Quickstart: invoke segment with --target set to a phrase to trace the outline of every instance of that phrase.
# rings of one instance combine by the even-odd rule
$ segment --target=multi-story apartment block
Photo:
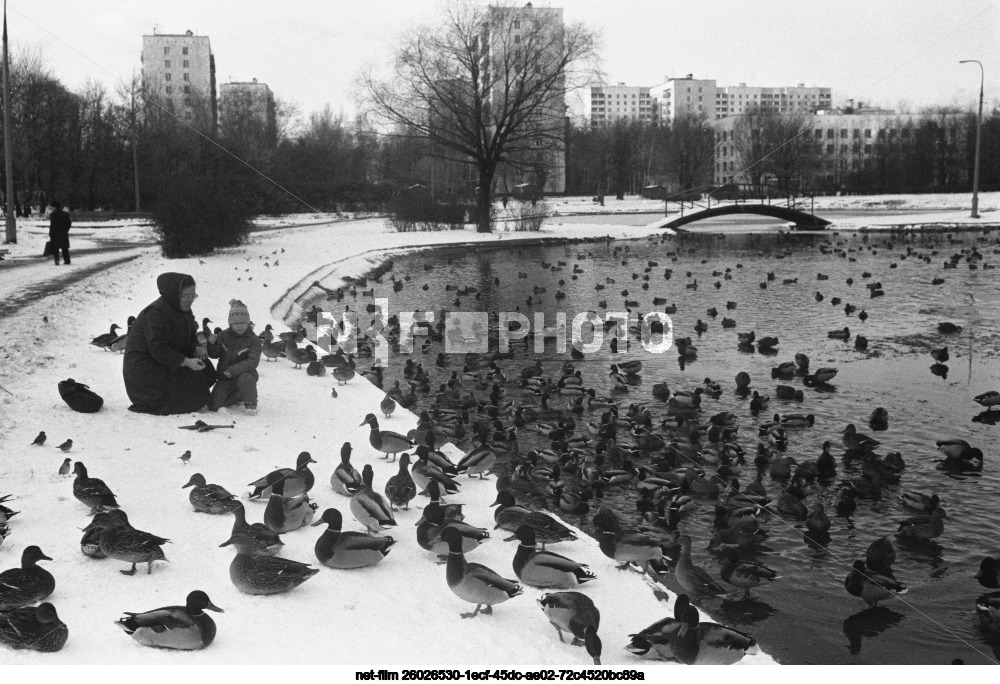
[[[255,77],[251,82],[232,82],[220,85],[219,104],[219,125],[224,133],[235,128],[245,128],[251,126],[262,134],[264,142],[270,145],[276,144],[276,117],[274,96],[268,84],[259,83]]]
[[[623,82],[614,86],[606,85],[591,87],[589,97],[585,102],[585,116],[592,126],[597,127],[611,124],[620,120],[650,124],[654,121],[653,101],[648,87],[626,86]]]
[[[831,88],[808,87],[800,83],[793,87],[754,87],[741,83],[736,86],[717,87],[715,94],[715,119],[739,115],[754,107],[758,107],[783,113],[797,110],[813,112],[822,109],[829,109],[832,104]]]
[[[683,78],[668,78],[665,83],[650,88],[649,92],[652,101],[653,117],[657,122],[668,123],[674,121],[678,116],[689,114],[703,116],[710,121],[716,119],[716,81],[712,79],[695,79],[691,73]]]
[[[215,62],[208,36],[196,36],[190,30],[183,34],[156,34],[143,36],[142,63],[142,80],[147,102],[150,106],[160,107],[187,122],[207,124],[214,128],[218,120],[217,103],[215,85]]]

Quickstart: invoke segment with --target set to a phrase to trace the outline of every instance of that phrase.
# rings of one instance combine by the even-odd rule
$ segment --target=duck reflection
[[[949,367],[947,365],[939,363],[934,363],[930,368],[931,373],[936,376],[946,379],[949,371]]]
[[[778,610],[756,597],[748,599],[724,599],[717,610],[721,624],[729,624],[750,625],[764,621]]]
[[[997,425],[1000,421],[1000,411],[986,410],[972,418],[973,423],[974,422],[990,425]]]
[[[869,608],[848,617],[843,621],[843,631],[848,639],[848,647],[851,654],[856,655],[861,652],[863,639],[876,637],[886,630],[899,624],[904,616],[884,606]]]

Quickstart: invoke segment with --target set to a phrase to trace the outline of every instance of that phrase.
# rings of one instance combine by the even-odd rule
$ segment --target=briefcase
[[[53,255],[55,251],[52,245],[52,241],[50,240],[45,243],[43,254],[42,257],[47,257]]]

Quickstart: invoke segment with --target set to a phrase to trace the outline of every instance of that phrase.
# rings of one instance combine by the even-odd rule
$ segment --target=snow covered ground
[[[377,491],[396,470],[370,448],[363,416],[376,410],[382,393],[359,377],[330,397],[333,378],[314,378],[284,362],[261,364],[259,416],[224,409],[217,414],[157,417],[130,413],[121,377],[122,356],[89,346],[89,340],[156,299],[155,277],[165,271],[189,272],[199,284],[194,313],[224,327],[230,298],[246,301],[258,331],[269,322],[280,332],[298,294],[314,281],[331,275],[360,275],[390,254],[437,244],[548,238],[632,238],[660,232],[648,227],[550,224],[539,234],[480,235],[470,231],[401,234],[390,232],[380,218],[255,233],[249,244],[199,259],[165,260],[155,247],[136,245],[148,239],[148,227],[132,224],[73,227],[73,266],[56,266],[37,258],[48,232],[43,221],[21,222],[10,260],[0,264],[0,303],[14,304],[3,320],[4,344],[0,353],[0,493],[16,497],[7,504],[22,512],[11,521],[11,534],[0,546],[0,571],[18,565],[22,549],[34,543],[55,560],[45,565],[57,578],[52,600],[71,633],[65,649],[53,655],[0,649],[0,664],[147,665],[184,664],[320,664],[352,669],[420,667],[588,668],[591,664],[584,650],[561,643],[535,602],[543,592],[526,586],[524,595],[496,607],[494,615],[462,621],[458,614],[470,609],[447,588],[444,569],[416,544],[414,527],[420,508],[399,513],[393,552],[376,568],[348,572],[326,569],[287,595],[255,598],[238,593],[227,576],[233,550],[217,546],[229,537],[232,518],[194,513],[182,486],[195,471],[239,494],[245,484],[275,468],[291,466],[300,451],[309,451],[318,462],[314,501],[345,513],[345,529],[360,529],[349,513],[348,500],[329,489],[329,480],[344,440],[353,443],[355,466],[373,465]],[[69,437],[75,442],[69,455],[111,486],[135,526],[173,540],[163,549],[170,563],[156,563],[151,575],[122,576],[120,562],[85,558],[79,550],[80,530],[89,522],[88,509],[72,497],[72,478],[56,474],[65,455],[54,447]],[[628,635],[672,613],[672,602],[635,572],[619,572],[588,537],[553,549],[588,564],[599,578],[583,588],[602,612],[603,664],[617,668],[659,668],[624,651]],[[202,589],[227,613],[214,616],[220,632],[210,649],[192,654],[141,648],[112,624],[122,613],[181,603],[192,589]],[[467,522],[492,528],[494,481],[462,479],[462,492],[450,499],[467,504]],[[102,412],[89,415],[72,412],[59,397],[56,383],[70,377],[89,385],[106,399]],[[469,557],[510,577],[514,546],[497,535]],[[308,528],[284,535],[283,557],[314,563],[313,546],[322,528]],[[235,428],[200,433],[177,429],[199,418],[214,423],[235,423]],[[414,417],[398,410],[382,427],[402,433],[415,425]],[[1000,192],[981,199],[984,218],[1000,204]],[[249,520],[261,521],[264,506],[247,502]],[[117,240],[120,252],[86,254],[85,249],[104,247]],[[45,447],[28,446],[40,429],[49,435]],[[743,659],[747,665],[774,662],[763,654]],[[928,208],[929,195],[913,198],[913,208]],[[100,263],[124,259],[112,269],[100,270]],[[178,458],[186,449],[194,455],[187,466]],[[940,207],[962,205],[948,196]]]

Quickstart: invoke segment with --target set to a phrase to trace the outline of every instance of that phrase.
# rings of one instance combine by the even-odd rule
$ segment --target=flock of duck
[[[737,589],[744,596],[782,578],[758,558],[770,525],[805,523],[807,544],[828,545],[831,527],[826,506],[813,495],[818,484],[834,487],[833,515],[851,517],[862,500],[880,500],[887,486],[900,484],[906,468],[901,453],[878,454],[880,442],[851,424],[838,428],[839,460],[832,439],[815,458],[787,453],[797,431],[824,429],[812,414],[772,412],[770,393],[744,370],[737,374],[731,391],[746,399],[759,436],[754,454],[748,454],[738,440],[742,416],[708,409],[727,390],[712,378],[685,390],[656,381],[650,392],[667,416],[654,422],[650,403],[635,395],[642,382],[642,361],[617,361],[597,380],[576,366],[592,360],[573,348],[572,360],[517,366],[515,352],[455,355],[440,352],[427,370],[412,358],[359,427],[368,426],[370,446],[398,469],[378,492],[371,464],[358,471],[351,463],[352,445],[346,441],[329,483],[365,532],[345,531],[343,512],[332,506],[319,515],[310,495],[316,481],[311,453],[301,452],[294,467],[277,469],[249,483],[248,499],[266,501],[262,522],[250,524],[240,498],[195,472],[185,485],[195,512],[234,516],[230,537],[219,544],[235,548],[229,577],[240,593],[262,595],[290,592],[321,570],[281,556],[281,534],[326,525],[313,547],[317,562],[335,570],[363,569],[380,563],[402,539],[384,534],[397,526],[394,514],[424,493],[429,499],[416,526],[416,543],[446,565],[445,578],[452,593],[475,608],[462,617],[475,618],[522,594],[524,585],[553,590],[538,601],[561,641],[566,633],[600,665],[600,611],[584,590],[596,577],[588,566],[546,546],[576,542],[576,530],[533,502],[584,523],[589,513],[601,551],[623,569],[632,568],[661,583],[671,575],[681,590],[672,615],[628,636],[627,650],[637,656],[693,664],[730,664],[758,650],[753,635],[701,619],[693,603]],[[15,647],[55,652],[65,644],[69,632],[47,599],[56,581],[38,562],[50,559],[35,545],[22,553],[21,566],[0,572],[0,642]],[[120,572],[131,576],[142,563],[150,574],[168,539],[132,527],[109,486],[76,461],[72,494],[93,513],[79,544],[84,556],[114,559],[130,566]],[[284,359],[320,378],[329,371],[341,386],[361,374],[384,390],[385,370],[377,361],[364,371],[356,360],[376,356],[371,340],[334,327],[334,352],[319,358],[303,328],[277,336],[269,325],[262,334],[267,359]],[[141,645],[184,650],[204,648],[215,639],[216,624],[204,611],[223,611],[198,589],[181,605],[124,615],[116,624]],[[518,542],[507,573],[467,560],[490,534],[465,522],[463,506],[443,499],[459,491],[460,475],[495,478],[494,523]],[[844,591],[874,606],[907,590],[893,571],[895,550],[890,536],[873,540],[864,558],[845,563]],[[812,368],[805,353],[772,368],[776,399],[804,403],[808,391],[827,391],[838,376],[836,367]],[[928,541],[943,535],[947,514],[939,495],[903,490],[900,503],[916,513],[898,523],[897,540]],[[702,540],[722,558],[717,575],[693,561],[689,520],[707,511],[713,520],[713,537]],[[983,468],[984,452],[962,439],[946,438],[935,444],[948,465],[961,470]],[[418,427],[403,434],[382,429],[376,412],[388,418],[398,406],[419,411]],[[739,332],[734,343],[766,355],[777,354],[778,338]],[[637,523],[601,501],[615,491],[635,492]],[[986,556],[975,579],[985,588],[1000,588],[1000,560]],[[984,623],[1000,629],[1000,596],[988,596],[976,604]],[[442,314],[435,325],[424,323],[427,354],[448,335]],[[364,278],[331,294],[330,299],[375,295]],[[874,433],[888,428],[888,411],[876,407],[867,424]],[[697,349],[690,338],[675,341],[679,361],[697,358]],[[389,315],[382,335],[398,351],[399,320]],[[467,446],[462,458],[454,462],[437,445],[448,440]],[[990,414],[1000,406],[1000,391],[973,397]],[[6,534],[14,511],[0,504],[0,529]],[[615,340],[639,340],[640,328],[629,324]],[[645,290],[656,263],[649,261],[644,275],[632,274]],[[847,327],[828,334],[847,343],[852,335]],[[392,276],[393,291],[400,292],[405,281]],[[947,358],[946,348],[932,352],[936,362]],[[625,265],[629,247],[614,249]],[[849,464],[860,478],[838,472]],[[567,263],[541,265],[555,272]],[[384,316],[370,303],[365,313]],[[461,296],[479,295],[471,286]]]

